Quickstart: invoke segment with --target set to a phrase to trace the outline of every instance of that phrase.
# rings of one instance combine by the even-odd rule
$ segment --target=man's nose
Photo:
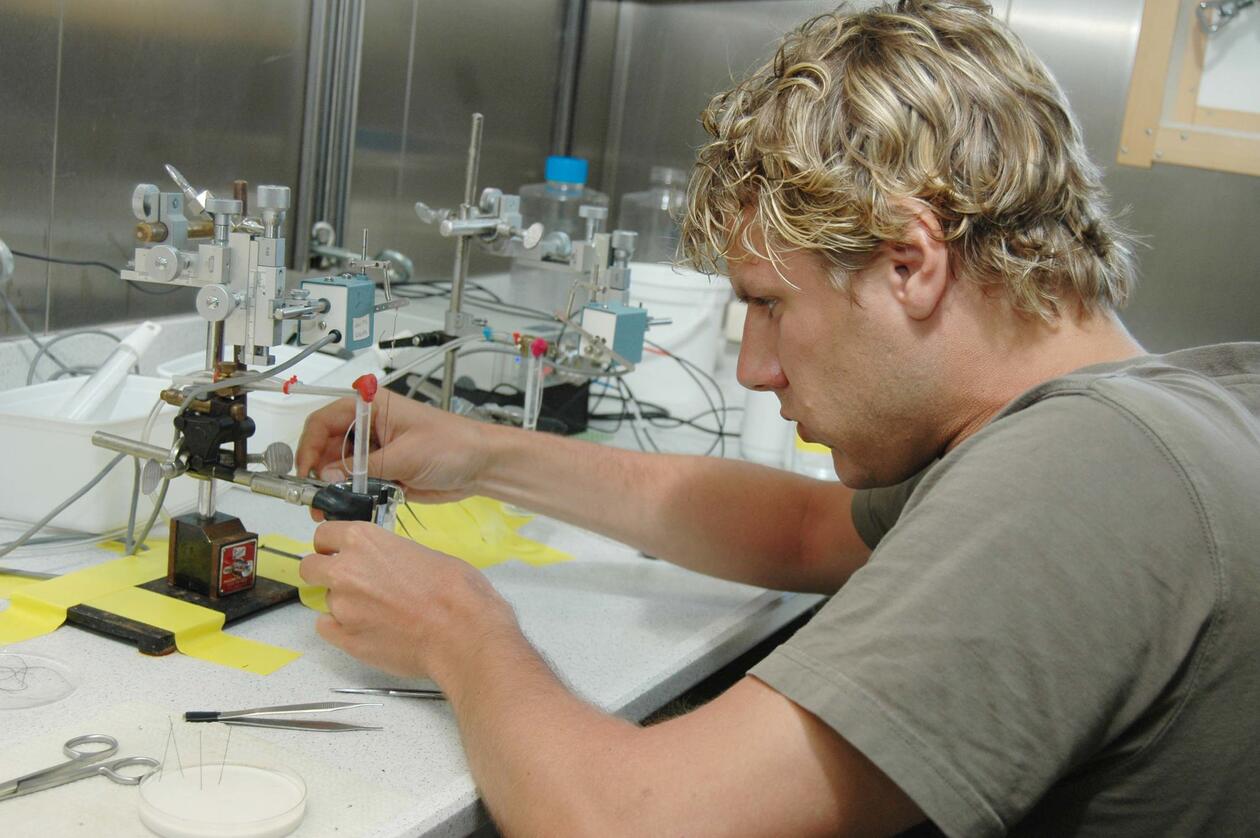
[[[754,323],[751,311],[750,316],[745,322],[737,368],[737,380],[745,388],[759,391],[778,390],[786,386],[787,380],[782,371],[777,356],[776,342],[765,325]]]

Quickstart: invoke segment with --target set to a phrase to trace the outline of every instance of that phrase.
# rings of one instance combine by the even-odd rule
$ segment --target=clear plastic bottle
[[[675,259],[680,235],[680,220],[686,201],[685,187],[687,176],[682,169],[654,165],[651,170],[651,185],[649,189],[625,194],[621,199],[617,228],[638,232],[634,256],[635,262],[671,262]]]
[[[609,202],[608,195],[585,186],[588,169],[587,161],[580,158],[551,156],[546,161],[545,182],[522,186],[519,191],[523,227],[541,222],[547,235],[558,232],[566,233],[572,242],[586,240],[588,221],[579,213],[582,206],[595,206],[607,209]],[[518,305],[550,313],[564,308],[576,274],[569,271],[546,270],[526,257],[512,262],[509,298]],[[585,302],[584,298],[575,301],[575,306]]]

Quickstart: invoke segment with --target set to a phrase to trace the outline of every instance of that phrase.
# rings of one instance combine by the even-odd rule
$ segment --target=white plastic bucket
[[[642,304],[651,318],[670,318],[671,325],[649,327],[647,339],[673,355],[685,360],[709,376],[715,373],[721,340],[722,313],[730,293],[730,283],[723,277],[713,277],[664,264],[631,263],[630,299],[632,304]],[[689,370],[672,358],[662,354],[649,345],[645,347],[642,363],[625,379],[637,399],[662,406],[678,418],[688,418],[710,409],[710,399],[717,405],[717,396],[707,379],[694,369]],[[702,381],[709,394],[708,400],[693,377]]]
[[[66,378],[2,392],[0,396],[0,439],[5,440],[5,462],[0,468],[0,517],[28,523],[37,521],[101,470],[117,453],[91,444],[91,435],[98,430],[133,439],[140,439],[147,415],[168,382],[164,379],[127,375],[118,398],[103,417],[77,421],[61,418],[61,406],[83,383],[85,378]],[[51,521],[49,525],[87,532],[103,532],[127,525],[133,473],[131,463],[124,459],[96,487]],[[185,477],[172,480],[166,500],[167,509],[179,509],[194,502],[197,481]],[[164,447],[172,442],[175,407],[162,406],[149,442]],[[137,510],[142,524],[153,504],[142,495]]]
[[[790,441],[794,434],[794,424],[782,418],[780,401],[773,392],[745,390],[746,395],[741,427],[740,452],[743,459],[782,469],[787,464]]]

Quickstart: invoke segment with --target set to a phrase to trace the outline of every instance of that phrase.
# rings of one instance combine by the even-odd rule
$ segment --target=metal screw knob
[[[440,222],[451,216],[451,211],[447,209],[437,209],[431,208],[422,202],[415,202],[415,211],[420,220],[424,223],[429,224]]]
[[[612,231],[611,238],[611,244],[614,249],[627,251],[631,254],[635,247],[638,235],[637,232],[621,229]]]
[[[538,221],[523,230],[513,231],[520,235],[523,247],[527,250],[531,250],[537,246],[541,240],[545,232],[544,225]]]
[[[179,251],[168,245],[160,245],[151,249],[149,259],[150,275],[159,281],[168,282],[174,280],[181,272],[183,264]]]
[[[257,189],[256,205],[259,210],[286,210],[290,204],[290,187],[280,185],[259,185]]]
[[[217,284],[202,287],[196,295],[195,305],[199,315],[204,319],[211,322],[218,322],[226,319],[234,311],[238,304],[237,298],[227,287]]]
[[[205,207],[206,211],[213,215],[239,215],[243,210],[243,206],[241,201],[235,199],[221,198],[210,198],[205,203]]]
[[[267,446],[262,455],[249,455],[247,460],[251,463],[262,463],[267,472],[277,474],[288,474],[292,469],[294,462],[294,456],[291,448],[284,442],[273,442]]]

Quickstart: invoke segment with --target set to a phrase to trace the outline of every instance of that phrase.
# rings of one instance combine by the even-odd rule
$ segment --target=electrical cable
[[[99,335],[110,339],[117,343],[121,343],[122,339],[111,333],[102,329],[82,329],[64,333],[55,337],[42,345],[28,366],[26,385],[34,384],[34,377],[39,361],[47,354],[52,347],[65,340],[82,335]],[[67,369],[64,364],[59,363],[63,368],[63,370]]]
[[[63,370],[68,370],[68,366],[55,356],[48,352],[44,344],[29,327],[20,313],[4,291],[0,291],[0,298],[4,303],[7,309],[25,335],[38,347],[41,353],[47,353],[49,358]],[[31,372],[28,372],[28,383],[29,385]],[[41,356],[37,355],[36,360]]]
[[[724,418],[728,410],[722,389],[713,377],[692,362],[671,352],[653,341],[645,340],[645,344],[666,357],[674,360],[696,384],[710,408],[709,412],[718,417],[718,427],[713,445],[705,452],[706,457],[718,449],[719,456],[726,456],[725,440],[726,436]],[[493,303],[469,296],[465,298],[465,303],[470,306],[503,313],[544,318],[549,321],[560,322],[554,314],[498,301]],[[449,289],[436,289],[433,293],[424,292],[414,293],[420,289],[415,289],[410,293],[403,293],[402,289],[397,289],[400,295],[421,298],[450,297]],[[716,403],[699,376],[703,376],[712,387],[718,398]],[[589,376],[589,372],[572,368],[555,367],[559,370]],[[449,283],[427,283],[436,286]],[[626,375],[627,370],[619,374]]]
[[[143,529],[135,541],[136,549],[143,547],[149,533],[163,508],[163,504],[166,496],[170,481],[170,478],[163,478],[152,512]]]
[[[682,368],[697,384],[709,405],[716,415],[724,415],[726,408],[725,398],[720,387],[712,377],[693,363],[667,350],[654,342],[645,340],[645,344],[679,363]],[[692,370],[708,379],[717,394],[721,406],[722,414],[717,414],[718,409],[701,381]],[[714,450],[720,446],[719,456],[725,457],[725,435],[716,438],[714,444],[705,452],[705,456],[712,454]],[[719,430],[724,431],[725,424],[723,420],[719,418]]]
[[[50,521],[71,505],[89,492],[102,480],[106,477],[113,468],[128,455],[118,454],[90,480],[31,527],[15,540],[4,545],[0,550],[0,557],[6,555],[24,544],[44,527]]]
[[[271,377],[294,366],[321,348],[341,338],[341,334],[335,330],[306,347],[291,358],[267,369],[232,376],[228,378],[206,384],[191,386],[177,412],[181,415],[193,400],[204,397],[215,391],[235,386],[244,385]]]
[[[61,265],[84,267],[98,267],[108,271],[120,278],[121,270],[107,263],[94,260],[73,260],[14,250],[10,250],[14,255],[19,257]],[[143,283],[139,283],[132,280],[124,280],[135,290],[149,295],[162,296],[182,290],[187,286],[175,286],[161,290],[145,288]]]
[[[133,536],[139,497],[141,469],[139,458],[133,457],[133,478],[129,509],[128,523],[124,541],[124,555],[131,555],[133,551]]]
[[[418,366],[436,357],[444,355],[449,351],[459,348],[468,344],[483,341],[483,336],[479,333],[463,336],[447,342],[421,355],[389,373],[379,380],[379,386],[385,387],[400,379]]]

